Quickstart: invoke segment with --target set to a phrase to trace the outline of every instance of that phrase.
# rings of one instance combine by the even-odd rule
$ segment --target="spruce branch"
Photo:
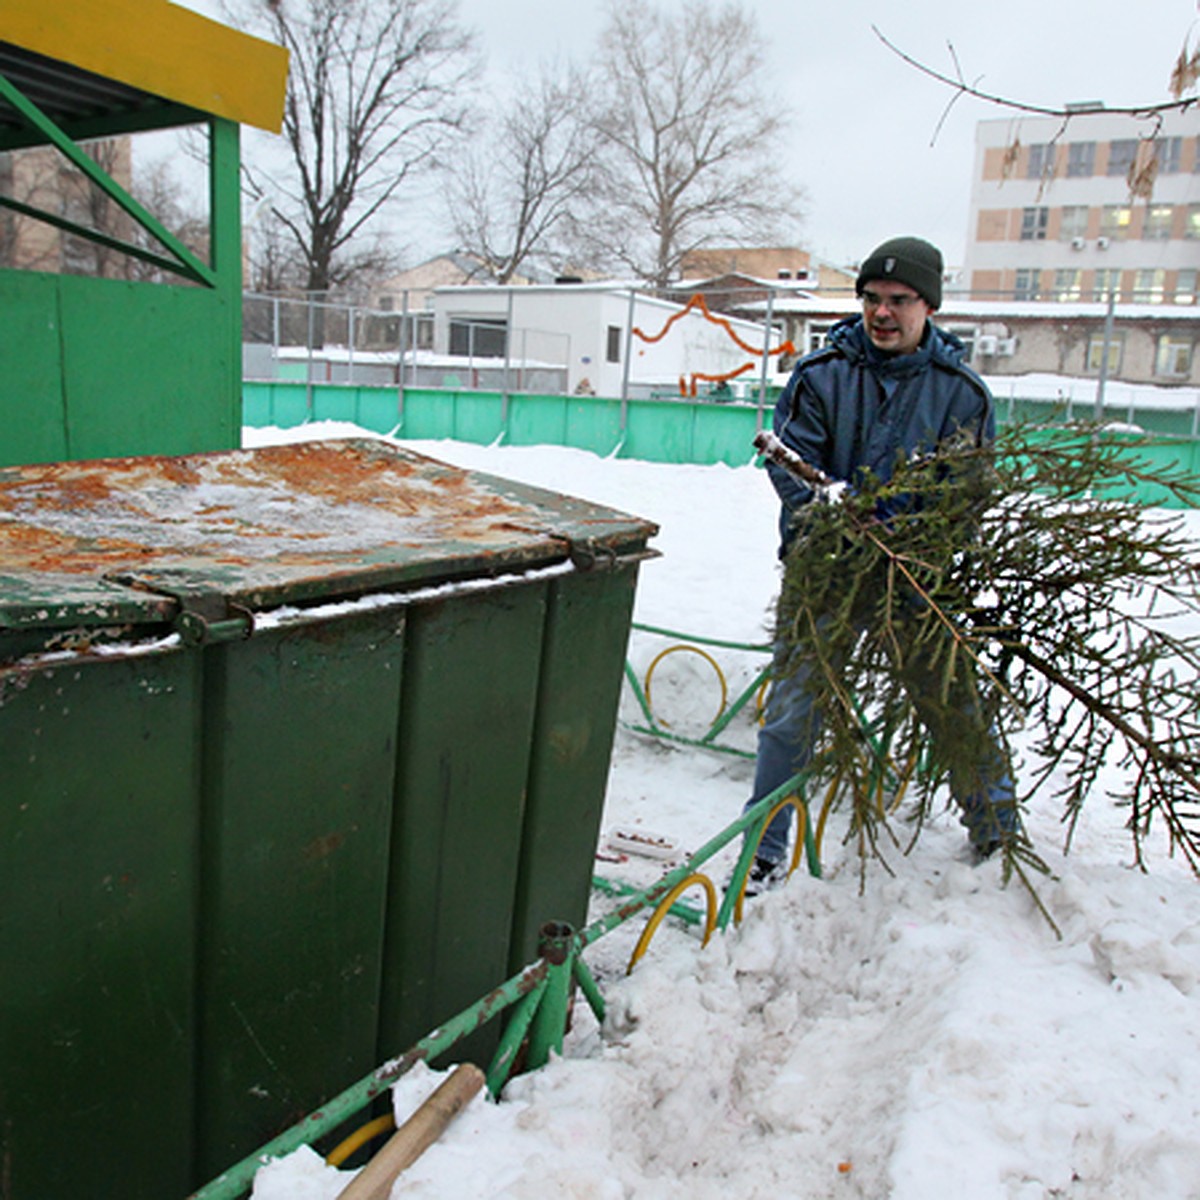
[[[1145,841],[1157,818],[1172,849],[1200,874],[1200,568],[1178,518],[1138,498],[1146,492],[1200,505],[1200,482],[1176,466],[1160,467],[1150,457],[1151,440],[1078,423],[1047,430],[1024,425],[1007,429],[990,448],[954,439],[916,461],[899,461],[887,484],[867,476],[840,492],[812,468],[796,476],[834,501],[804,506],[785,568],[777,621],[785,670],[805,670],[823,731],[819,759],[850,784],[851,828],[865,854],[881,856],[877,825],[888,817],[876,798],[882,761],[921,762],[913,780],[917,832],[943,783],[965,794],[1005,729],[1025,726],[1030,734],[1019,801],[1060,802],[1068,850],[1084,806],[1108,779],[1110,797],[1126,807],[1136,863],[1145,866]],[[1004,872],[1028,882],[1047,867],[1024,835],[1004,840]],[[788,470],[796,465],[764,439],[760,447]]]

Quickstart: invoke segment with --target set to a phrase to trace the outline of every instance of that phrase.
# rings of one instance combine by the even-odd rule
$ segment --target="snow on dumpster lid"
[[[216,594],[251,609],[524,571],[569,560],[584,568],[641,552],[658,527],[649,522],[574,498],[458,468],[378,440],[351,439],[172,457],[149,456],[0,468],[0,626],[57,625],[69,620],[90,624],[168,616],[178,596]]]

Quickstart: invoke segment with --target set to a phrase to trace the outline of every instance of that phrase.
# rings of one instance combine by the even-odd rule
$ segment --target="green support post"
[[[551,1051],[561,1054],[568,1015],[570,989],[576,952],[574,929],[566,923],[552,922],[541,928],[540,957],[548,964],[546,987],[534,1018],[530,1034],[528,1065],[532,1071],[548,1063]]]

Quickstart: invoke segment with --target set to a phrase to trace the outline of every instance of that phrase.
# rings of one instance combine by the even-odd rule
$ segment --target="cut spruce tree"
[[[823,477],[767,433],[755,442],[766,457],[814,488],[814,502],[803,507],[785,566],[777,617],[778,670],[805,669],[822,729],[813,771],[837,804],[851,806],[849,828],[865,861],[916,838],[934,805],[945,802],[947,782],[969,780],[995,744],[1024,729],[1024,760],[1016,764],[1019,807],[1060,805],[1069,842],[1084,803],[1097,801],[1101,768],[1117,764],[1122,785],[1109,798],[1126,806],[1134,854],[1142,865],[1145,839],[1156,821],[1164,825],[1172,849],[1200,873],[1200,567],[1179,516],[1143,498],[1200,503],[1200,481],[1178,467],[1154,465],[1150,439],[1076,423],[1052,428],[1007,427],[988,448],[967,439],[944,444],[935,455],[899,462],[886,485],[868,476],[847,487]],[[1004,878],[1047,867],[1023,830],[1003,840]],[[913,823],[905,837],[898,834],[901,813]]]

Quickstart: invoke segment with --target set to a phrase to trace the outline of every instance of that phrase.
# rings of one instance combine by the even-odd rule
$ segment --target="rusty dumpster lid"
[[[250,611],[525,571],[568,561],[582,567],[642,551],[657,527],[650,522],[575,498],[458,468],[383,441],[349,439],[180,456],[146,456],[0,468],[0,629],[170,620],[179,610],[181,597],[218,595]]]

